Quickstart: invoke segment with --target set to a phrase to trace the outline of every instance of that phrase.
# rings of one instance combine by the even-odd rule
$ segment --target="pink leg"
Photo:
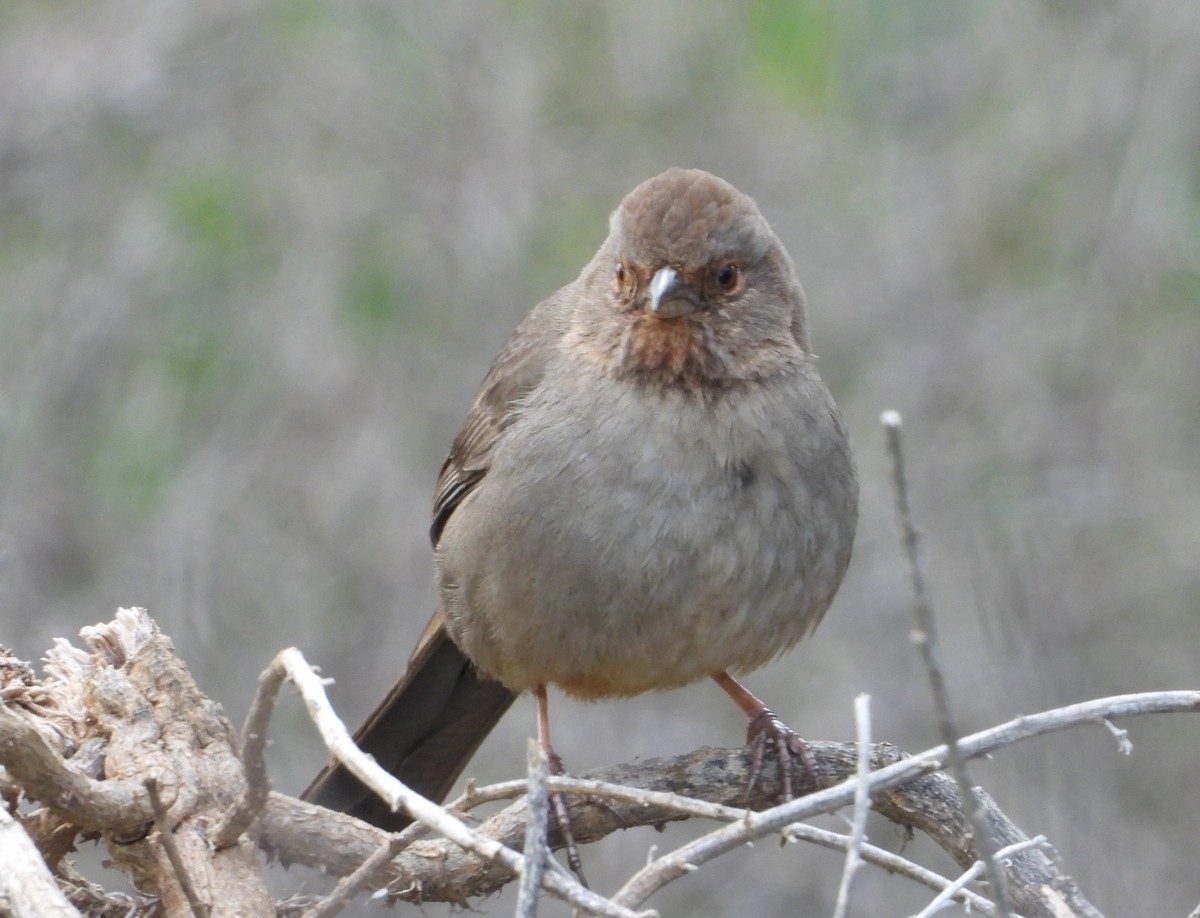
[[[551,775],[566,775],[562,760],[551,744],[549,728],[548,699],[545,685],[539,685],[534,688],[538,742],[547,758]],[[581,857],[571,829],[569,812],[562,793],[551,793],[550,800],[567,854],[568,864],[584,886],[588,885],[583,872]]]

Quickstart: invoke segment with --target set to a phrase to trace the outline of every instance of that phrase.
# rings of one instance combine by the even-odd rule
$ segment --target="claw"
[[[747,739],[751,754],[750,772],[746,792],[748,799],[761,774],[763,763],[769,750],[777,757],[783,801],[793,799],[795,768],[794,759],[798,759],[803,769],[815,784],[818,778],[815,759],[804,740],[786,725],[756,697],[725,671],[713,675],[713,679],[739,706],[749,719]]]
[[[751,753],[751,765],[746,791],[747,799],[753,790],[761,774],[763,764],[768,752],[772,752],[777,760],[783,801],[794,799],[795,760],[798,759],[802,769],[814,781],[817,776],[816,763],[808,746],[801,737],[780,720],[773,712],[764,708],[750,719],[747,731],[747,740]]]

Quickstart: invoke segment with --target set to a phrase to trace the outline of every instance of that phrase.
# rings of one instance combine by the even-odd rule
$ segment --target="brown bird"
[[[750,717],[749,737],[759,764],[765,748],[776,752],[789,796],[792,755],[806,756],[801,740],[729,674],[752,671],[789,649],[817,625],[834,597],[850,558],[857,516],[858,484],[846,432],[810,353],[802,293],[791,259],[751,198],[704,171],[672,169],[634,188],[611,217],[609,236],[578,278],[538,305],[520,324],[486,376],[437,481],[432,524],[439,606],[400,680],[355,736],[358,744],[409,786],[434,800],[444,798],[487,733],[521,691],[536,697],[538,735],[555,768],[562,768],[549,739],[546,688],[551,684],[580,699],[600,699],[674,688],[708,677],[715,679]],[[393,813],[343,768],[331,763],[307,790],[304,798],[393,830],[411,821],[404,813]]]

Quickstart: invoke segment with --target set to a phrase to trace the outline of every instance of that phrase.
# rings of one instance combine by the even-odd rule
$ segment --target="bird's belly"
[[[792,646],[820,619],[840,579],[852,533],[837,533],[838,497],[811,485],[786,434],[774,429],[733,430],[710,410],[691,416],[684,410],[649,420],[609,411],[638,434],[597,426],[579,412],[559,417],[548,411],[533,420],[552,433],[537,456],[498,453],[485,481],[458,509],[448,525],[471,527],[471,539],[442,539],[455,548],[439,555],[439,585],[450,634],[482,671],[519,691],[538,684],[553,684],[581,697],[627,695],[679,686],[724,670],[750,671]]]

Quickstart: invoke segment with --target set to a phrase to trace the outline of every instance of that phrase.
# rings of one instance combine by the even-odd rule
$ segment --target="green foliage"
[[[182,169],[167,181],[158,198],[173,235],[146,283],[148,306],[124,339],[114,345],[99,391],[78,395],[103,407],[84,412],[79,438],[82,480],[106,512],[121,518],[150,518],[159,508],[181,468],[218,413],[232,403],[231,397],[247,379],[241,341],[230,333],[241,290],[264,274],[268,252],[264,225],[251,194],[253,180],[228,164]]]
[[[532,228],[525,252],[525,285],[530,302],[538,301],[575,278],[581,268],[591,258],[606,232],[608,212],[612,205],[589,196],[571,196],[562,198],[539,210],[539,220]]]
[[[85,479],[88,489],[106,511],[128,517],[147,518],[157,510],[164,492],[174,475],[181,457],[179,444],[170,430],[148,429],[142,424],[136,430],[125,424],[111,424],[112,418],[106,418],[104,423],[96,425],[86,458]]]
[[[818,111],[831,107],[838,97],[847,5],[833,0],[754,0],[745,6],[749,34],[753,44],[753,58],[758,74],[764,83],[787,103]]]
[[[340,318],[363,343],[377,343],[383,334],[396,328],[402,320],[415,320],[410,299],[405,295],[406,287],[400,275],[397,256],[390,249],[387,241],[377,236],[353,246],[353,254],[342,281],[341,292],[337,304]]]
[[[258,218],[253,204],[252,193],[259,185],[248,175],[228,164],[216,164],[185,171],[172,181],[163,197],[166,210],[186,249],[185,253],[197,270],[213,279],[230,278],[251,265],[262,253],[263,221]]]
[[[329,5],[318,0],[275,0],[265,8],[266,20],[281,38],[315,37],[333,24],[333,10]]]
[[[1193,265],[1169,272],[1164,276],[1157,300],[1158,307],[1178,319],[1194,323],[1200,322],[1200,256]]]

